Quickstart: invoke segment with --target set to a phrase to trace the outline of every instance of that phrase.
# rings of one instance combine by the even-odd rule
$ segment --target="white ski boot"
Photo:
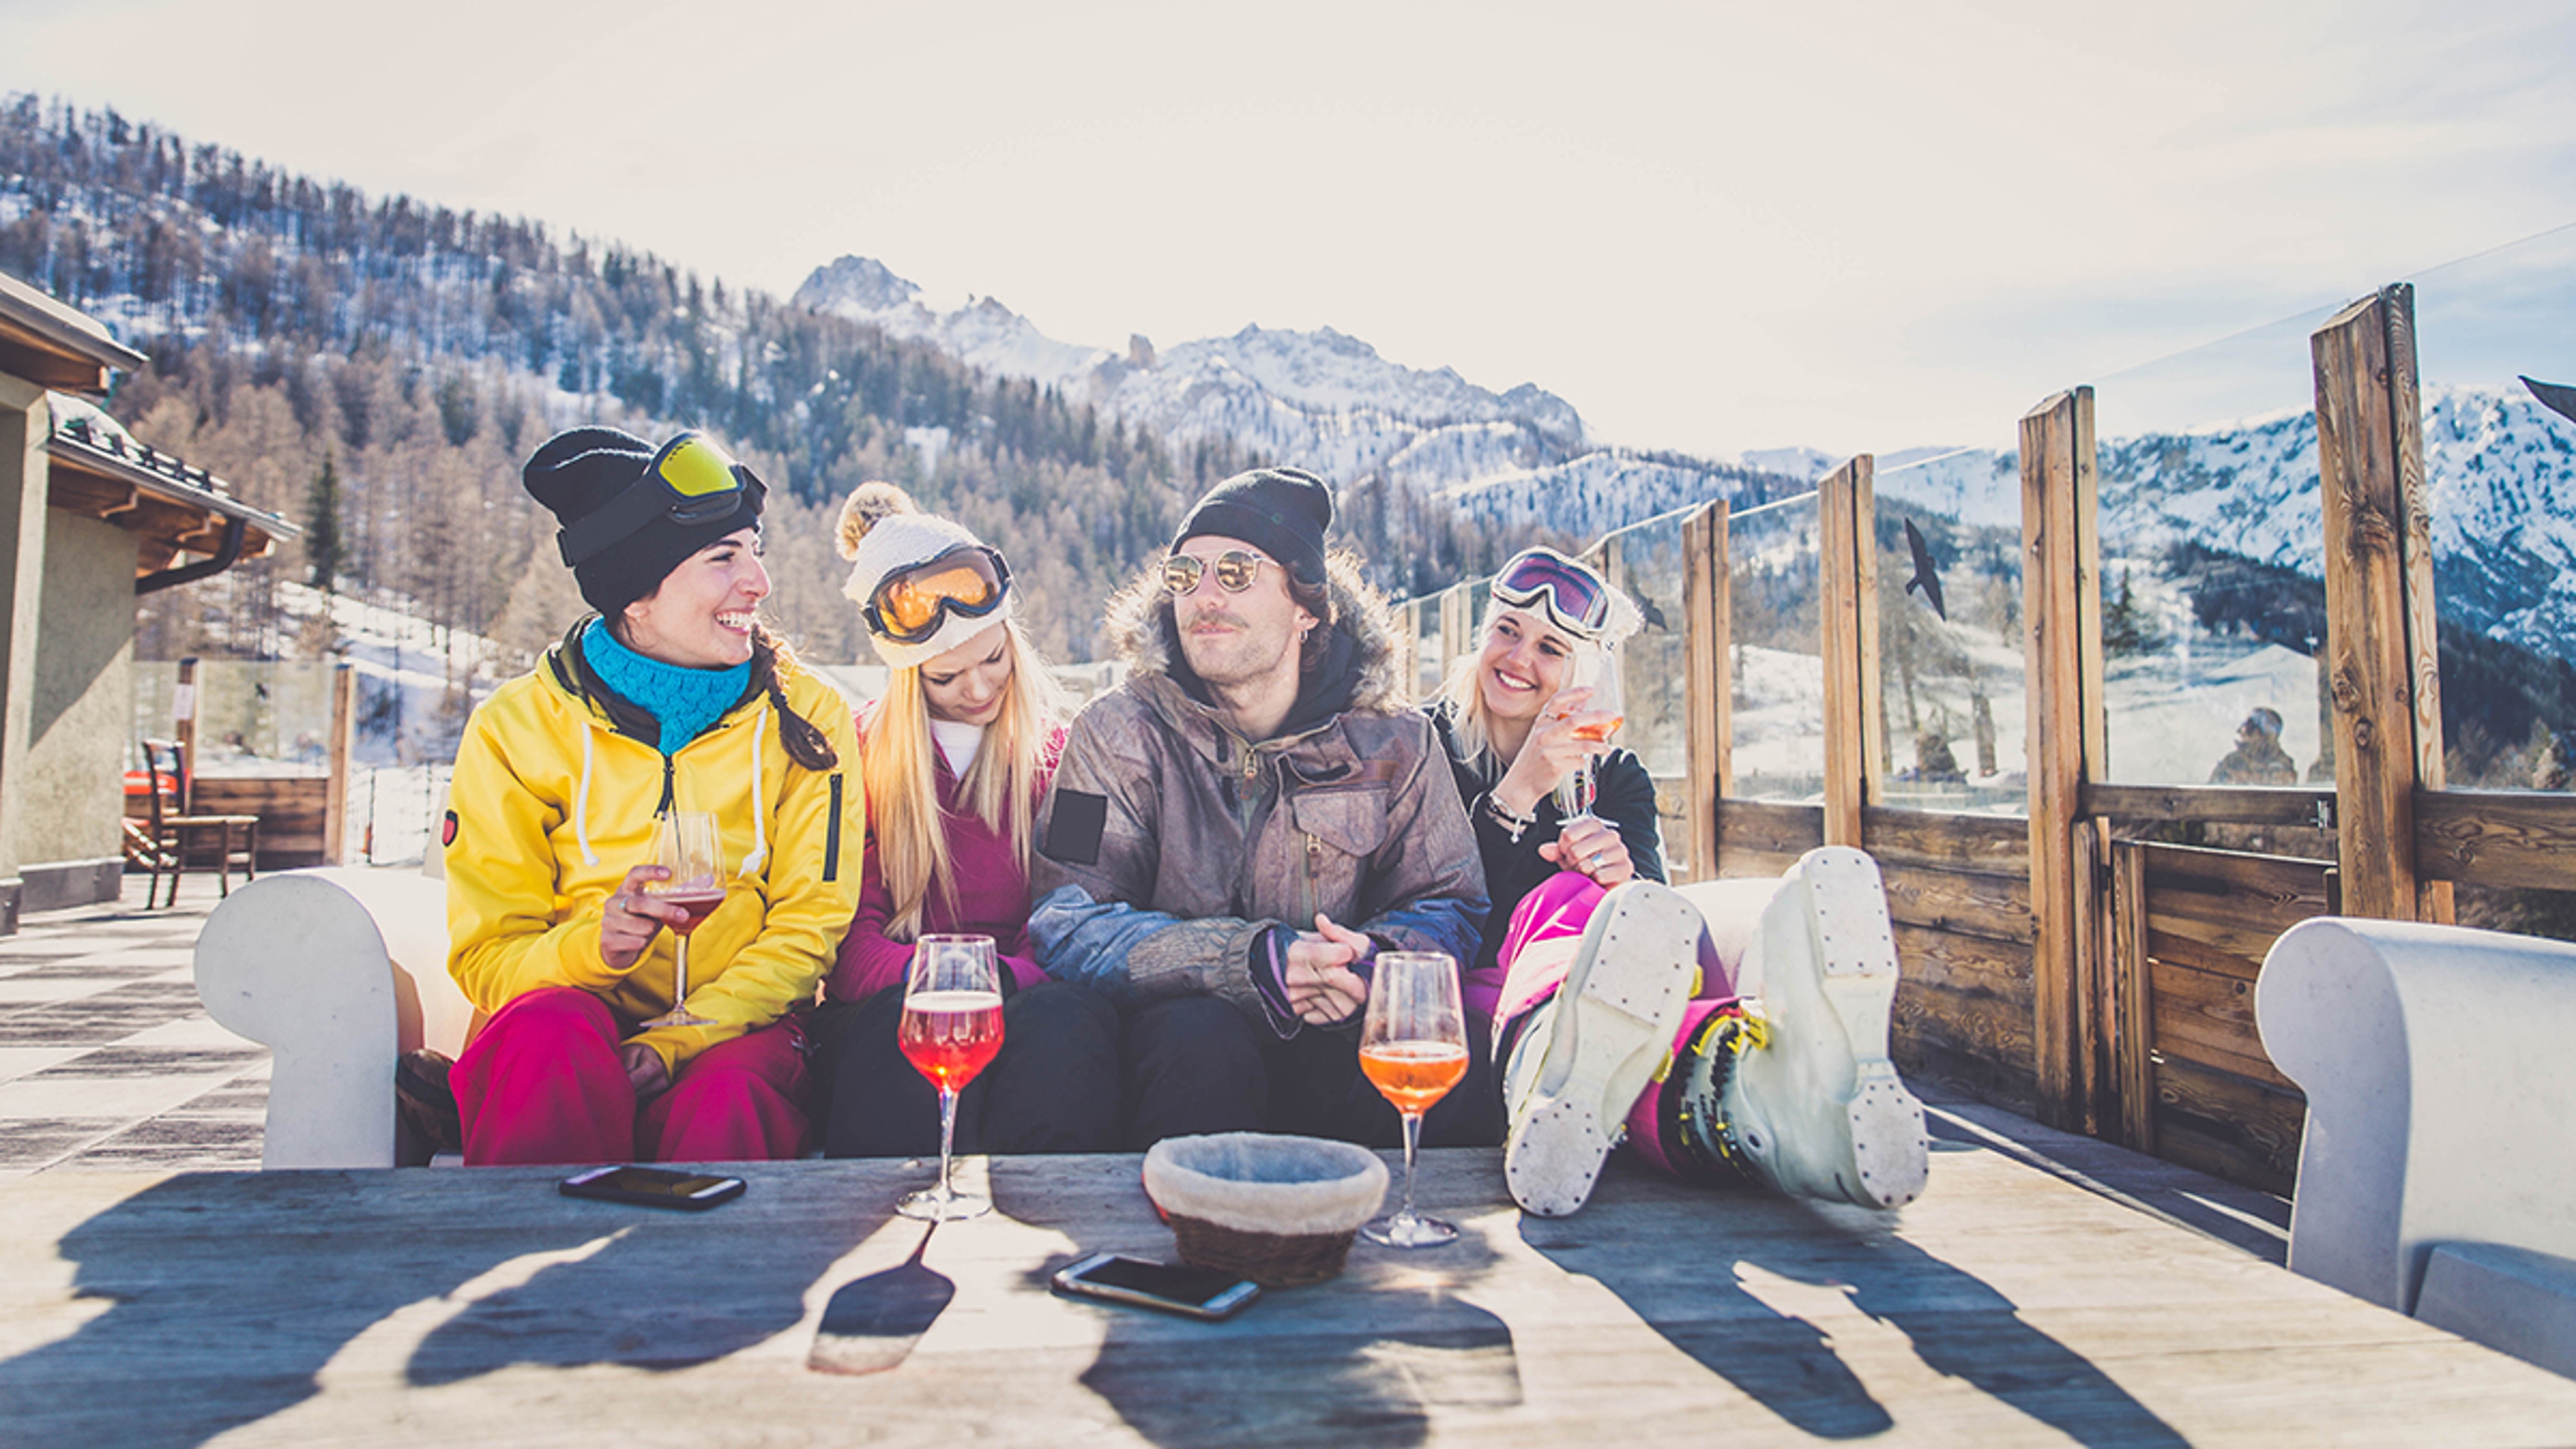
[[[1668,886],[1634,880],[1606,894],[1586,926],[1564,980],[1554,996],[1530,1015],[1504,1069],[1509,1120],[1504,1162],[1508,1188],[1521,1207],[1540,1216],[1566,1216],[1584,1205],[1634,1103],[1667,1060],[1687,1002],[1698,986],[1699,914]]]
[[[1698,1124],[1718,1135],[1706,1146],[1784,1192],[1884,1209],[1898,1207],[1920,1195],[1928,1173],[1928,1148],[1921,1105],[1900,1079],[1887,1054],[1890,1012],[1899,972],[1879,870],[1870,856],[1846,846],[1807,852],[1763,915],[1758,976],[1763,994],[1731,1072],[1708,1073],[1706,1063],[1691,1064],[1717,1094],[1713,1123],[1704,1112]]]

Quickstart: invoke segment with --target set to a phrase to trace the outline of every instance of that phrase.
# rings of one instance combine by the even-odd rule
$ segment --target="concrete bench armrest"
[[[273,1049],[263,1166],[270,1169],[393,1165],[397,1157],[393,1063],[402,1052],[425,1044],[453,1055],[460,1050],[471,1013],[447,974],[443,883],[410,873],[337,868],[267,876],[238,889],[210,915],[196,945],[195,970],[199,994],[213,1019],[228,1029]]]
[[[2445,1242],[2495,1244],[2564,1258],[2576,1255],[2576,945],[2449,926],[2319,917],[2296,925],[2275,941],[2256,988],[2258,1023],[2267,1052],[2309,1098],[2289,1247],[2293,1270],[2411,1315],[2432,1249]]]

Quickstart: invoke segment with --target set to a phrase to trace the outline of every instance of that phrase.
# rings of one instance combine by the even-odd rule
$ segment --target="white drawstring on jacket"
[[[763,700],[752,740],[752,768],[751,795],[755,841],[753,849],[745,858],[738,872],[738,878],[753,878],[765,864],[767,849],[765,833],[765,796],[763,788],[762,747],[770,716],[770,705]]]
[[[591,845],[587,832],[586,815],[593,769],[595,724],[585,720],[582,727],[582,767],[577,788],[573,814],[577,841],[585,866],[596,867],[600,860]]]
[[[770,706],[763,701],[752,739],[751,790],[755,844],[737,873],[740,878],[754,878],[766,863],[767,849],[762,785],[763,775],[763,741],[769,721]],[[582,764],[573,810],[576,838],[585,866],[596,867],[600,862],[587,834],[587,810],[594,764],[594,737],[597,725],[585,720],[582,732]]]

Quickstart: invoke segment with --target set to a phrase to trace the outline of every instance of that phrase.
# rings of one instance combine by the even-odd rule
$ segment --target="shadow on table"
[[[0,1442],[191,1446],[290,1409],[320,1392],[321,1371],[355,1339],[400,1314],[426,1328],[405,1369],[412,1384],[449,1383],[516,1363],[571,1364],[609,1361],[660,1370],[722,1356],[766,1339],[804,1316],[804,1293],[823,1271],[884,1219],[854,1216],[842,1229],[708,1251],[731,1227],[722,1208],[704,1216],[589,1202],[555,1220],[498,1228],[442,1203],[442,1186],[466,1174],[408,1173],[397,1192],[354,1192],[349,1174],[317,1173],[185,1174],[154,1185],[83,1222],[59,1243],[79,1296],[108,1306],[70,1335],[0,1363]],[[525,1283],[514,1283],[512,1267],[535,1256]],[[528,1192],[554,1195],[549,1180],[528,1182]]]
[[[406,1305],[438,1297],[518,1256],[572,1249],[615,1228],[568,1224],[540,1233],[473,1232],[471,1224],[422,1223],[420,1195],[378,1200],[354,1193],[337,1173],[185,1174],[157,1184],[82,1223],[58,1247],[76,1265],[75,1292],[109,1306],[72,1335],[0,1363],[0,1421],[32,1442],[110,1442],[141,1446],[192,1445],[290,1407],[317,1393],[316,1374],[347,1342]]]
[[[559,1367],[609,1363],[659,1372],[717,1360],[767,1340],[806,1317],[806,1293],[833,1264],[891,1219],[891,1201],[862,1209],[837,1199],[818,1202],[797,1233],[759,1232],[721,1207],[704,1213],[682,1213],[610,1203],[582,1204],[597,1211],[601,1233],[616,1233],[598,1251],[544,1265],[522,1284],[485,1293],[425,1335],[406,1365],[407,1382],[422,1387],[451,1384],[516,1365]],[[753,1190],[788,1190],[785,1179],[757,1183]]]
[[[1506,1409],[1522,1403],[1522,1387],[1512,1335],[1503,1320],[1455,1295],[1493,1269],[1496,1255],[1471,1227],[1446,1247],[1401,1254],[1406,1279],[1363,1286],[1352,1274],[1308,1287],[1271,1290],[1234,1320],[1206,1324],[1147,1310],[1096,1304],[1106,1335],[1080,1382],[1107,1402],[1132,1429],[1165,1449],[1237,1444],[1411,1446],[1426,1442],[1434,1409]],[[1352,1268],[1398,1254],[1362,1242],[1352,1249]],[[1027,1281],[1038,1286],[1079,1254],[1049,1261]],[[1141,1256],[1172,1258],[1168,1243]]]
[[[1797,1212],[1809,1219],[1809,1230],[1787,1240],[1756,1232],[1712,1237],[1738,1256],[1679,1264],[1593,1248],[1584,1241],[1578,1220],[1521,1219],[1523,1240],[1568,1272],[1593,1277],[1622,1299],[1670,1343],[1809,1435],[1834,1439],[1868,1438],[1896,1427],[1895,1420],[1836,1352],[1830,1330],[1765,1303],[1741,1278],[1741,1266],[1840,1293],[1859,1311],[1904,1333],[1925,1366],[1972,1385],[2085,1446],[2182,1446],[2186,1440],[2085,1358],[2019,1318],[2014,1303],[1980,1280],[1903,1241],[1872,1213],[1764,1197],[1749,1189],[1712,1193],[1711,1212],[1726,1213],[1730,1196],[1767,1213]]]

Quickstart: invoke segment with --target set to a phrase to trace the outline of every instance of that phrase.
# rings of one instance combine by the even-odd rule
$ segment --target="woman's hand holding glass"
[[[1617,712],[1587,708],[1595,692],[1591,686],[1576,686],[1561,691],[1542,707],[1495,791],[1506,805],[1525,813],[1609,749],[1609,739],[1624,720]]]
[[[623,972],[633,967],[670,919],[681,914],[679,908],[663,905],[649,893],[649,888],[669,879],[669,869],[657,863],[633,866],[604,903],[599,950],[602,962],[611,972]]]

